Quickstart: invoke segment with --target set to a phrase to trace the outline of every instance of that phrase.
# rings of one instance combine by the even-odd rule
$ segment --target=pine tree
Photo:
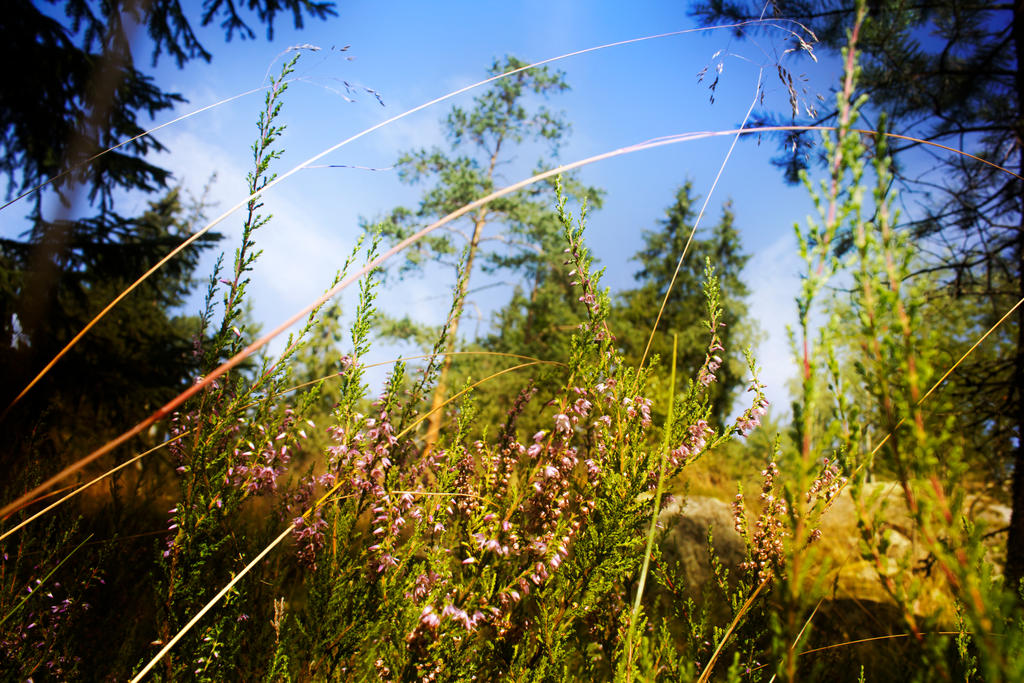
[[[402,207],[394,209],[383,224],[384,235],[394,242],[405,238],[418,228],[492,192],[496,187],[496,169],[512,161],[525,142],[544,143],[554,157],[570,125],[559,115],[542,106],[534,106],[534,96],[545,97],[569,89],[562,72],[539,68],[522,71],[494,82],[486,92],[475,98],[472,109],[453,108],[443,123],[452,146],[449,151],[420,149],[403,155],[398,162],[400,180],[410,184],[433,181],[415,210]],[[558,224],[554,209],[555,202],[551,184],[537,184],[476,209],[454,224],[450,224],[447,233],[425,238],[408,252],[400,274],[419,269],[427,262],[447,262],[464,247],[466,277],[456,295],[464,300],[478,271],[510,271],[523,277],[534,294],[544,282],[545,256],[558,242]],[[450,354],[444,358],[432,401],[432,413],[425,442],[430,446],[437,441],[442,415],[440,408],[448,394],[452,359]],[[565,194],[570,197],[589,197],[592,205],[599,204],[599,193],[570,179],[565,181]],[[498,74],[525,66],[525,62],[510,56],[494,62],[488,73]],[[464,301],[457,309],[449,329],[446,351],[455,350]],[[502,234],[494,234],[498,226],[505,228]]]
[[[858,45],[862,55],[859,83],[874,109],[888,114],[891,131],[960,149],[1024,175],[1024,148],[1021,125],[1024,116],[1024,6],[1020,3],[980,3],[957,0],[936,0],[911,4],[899,1],[872,2]],[[977,159],[937,152],[903,140],[893,147],[895,180],[906,188],[903,195],[923,198],[903,228],[910,229],[932,256],[924,269],[943,275],[949,311],[969,306],[985,312],[971,335],[976,338],[1024,296],[1024,183]],[[998,332],[994,343],[1004,355],[986,360],[978,356],[967,371],[950,380],[963,408],[964,432],[972,435],[978,459],[989,462],[992,448],[1007,454],[1006,466],[1001,469],[1010,486],[1013,511],[1007,545],[1007,575],[1012,585],[1024,578],[1024,342],[1024,311],[1023,307]],[[856,13],[854,0],[780,0],[771,4],[774,15],[798,21],[812,29],[828,49],[839,50]],[[757,17],[763,5],[733,0],[710,0],[696,4],[692,12],[706,23]],[[811,137],[796,133],[785,138],[785,151],[778,160],[792,181],[808,163]],[[910,150],[927,151],[937,160],[932,172],[919,178],[900,169],[901,155]],[[830,123],[836,111],[808,109],[809,123]]]
[[[149,161],[149,153],[165,149],[156,138],[144,135],[143,117],[167,111],[186,100],[161,88],[138,67],[132,49],[135,33],[145,29],[151,41],[153,63],[168,54],[180,68],[193,59],[211,60],[194,27],[218,23],[229,41],[235,34],[254,39],[253,25],[266,27],[269,38],[280,12],[287,12],[299,27],[305,17],[325,18],[334,14],[333,4],[314,0],[257,0],[240,4],[213,0],[192,8],[176,0],[115,0],[108,2],[69,0],[53,11],[51,2],[12,0],[4,4],[4,19],[0,24],[0,51],[14,68],[0,84],[0,176],[6,176],[8,197],[46,183],[45,189],[28,195],[27,229],[22,238],[0,240],[0,423],[11,437],[0,449],[0,461],[7,465],[19,452],[67,456],[70,437],[87,444],[114,426],[121,427],[179,391],[196,366],[191,352],[194,328],[174,312],[191,287],[199,251],[217,242],[213,235],[169,263],[92,330],[21,400],[10,402],[109,301],[194,231],[197,214],[182,203],[179,190],[168,188],[171,173]],[[118,212],[116,199],[126,193],[134,199],[162,192],[142,217],[127,217]]]
[[[152,40],[154,65],[162,54],[171,56],[179,68],[196,58],[209,62],[213,57],[196,35],[195,20],[203,27],[218,22],[229,41],[236,33],[247,39],[255,38],[249,14],[255,13],[258,25],[265,24],[270,38],[279,12],[286,12],[300,28],[305,15],[322,19],[334,14],[333,3],[310,0],[258,0],[242,3],[207,0],[199,13],[196,7],[183,8],[180,0],[120,0],[98,3],[82,0],[61,2],[63,16],[40,8],[53,3],[12,0],[4,4],[4,21],[0,23],[0,54],[6,55],[4,62],[17,65],[0,84],[0,174],[8,176],[8,190],[23,191],[58,175],[103,150],[145,131],[138,119],[143,112],[151,117],[186,101],[179,94],[164,91],[137,67],[131,48],[134,31],[145,30]],[[153,192],[167,185],[168,172],[144,159],[149,152],[165,149],[153,137],[142,137],[91,162],[52,185],[66,194],[78,182],[88,188],[90,201],[96,200],[106,209],[112,208],[115,189]]]
[[[712,392],[715,416],[720,420],[726,417],[747,373],[742,350],[754,341],[755,331],[748,319],[745,297],[750,293],[741,278],[741,272],[749,258],[742,250],[730,203],[723,204],[721,219],[704,237],[695,237],[680,268],[649,350],[647,344],[664,297],[685,247],[696,217],[695,202],[691,182],[687,182],[677,191],[674,203],[667,209],[658,229],[643,231],[644,247],[632,258],[642,266],[634,275],[638,287],[622,293],[614,314],[615,331],[630,363],[638,363],[646,352],[647,360],[657,354],[663,364],[670,364],[674,335],[678,335],[677,367],[684,373],[695,374],[705,360],[707,331],[702,322],[706,316],[703,289],[704,262],[709,258],[720,281],[725,326],[720,333],[724,350],[722,370]]]
[[[9,429],[0,456],[3,466],[14,467],[18,455],[28,452],[61,459],[145,416],[186,386],[198,364],[193,345],[195,319],[176,313],[194,284],[193,276],[201,251],[214,245],[221,235],[210,232],[157,273],[122,303],[115,315],[103,320],[6,416],[6,425],[20,425],[22,429]],[[31,232],[24,241],[0,239],[0,373],[4,378],[0,401],[6,407],[21,388],[105,305],[129,283],[128,277],[145,270],[192,233],[203,218],[203,202],[186,203],[177,187],[150,203],[147,211],[132,219],[108,215],[101,220],[47,224],[40,232],[73,231],[74,238],[54,266],[60,277],[51,285],[47,301],[28,286],[32,273],[30,267],[40,235]],[[41,306],[50,311],[47,316],[34,315]]]

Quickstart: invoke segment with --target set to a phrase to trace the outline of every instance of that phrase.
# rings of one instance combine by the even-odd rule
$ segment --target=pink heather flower
[[[532,444],[527,450],[527,455],[532,458],[537,457],[541,452],[543,448],[540,444]]]
[[[537,443],[543,440],[546,434],[546,430],[540,430],[531,438]]]
[[[589,413],[592,407],[591,402],[584,398],[580,398],[574,403],[573,410],[581,417],[586,417]]]
[[[423,611],[420,616],[420,623],[434,630],[440,623],[440,618],[434,611],[432,606],[428,605]]]
[[[389,567],[397,566],[398,562],[396,558],[388,554],[386,554],[380,557],[380,563],[377,568],[378,573],[383,573]]]
[[[572,431],[572,426],[569,418],[566,414],[558,413],[554,418],[556,430],[561,432],[568,433]]]
[[[760,424],[760,422],[757,416],[745,417],[742,416],[737,419],[736,426],[742,436],[747,436]]]

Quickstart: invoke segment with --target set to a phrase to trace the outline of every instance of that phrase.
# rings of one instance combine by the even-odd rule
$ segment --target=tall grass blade
[[[119,446],[170,414],[187,400],[204,389],[215,380],[239,365],[248,357],[295,324],[310,312],[397,254],[440,227],[496,199],[540,181],[590,164],[636,152],[692,141],[743,134],[820,130],[829,131],[836,130],[835,126],[767,126],[751,128],[689,133],[661,137],[614,150],[562,165],[500,189],[468,204],[427,226],[392,247],[352,275],[345,278],[312,303],[254,342],[163,406],[146,419],[50,478],[24,495],[0,509],[0,519],[39,493]],[[990,162],[985,162],[1023,180],[1021,176]],[[878,132],[856,129],[859,134],[875,136]],[[945,148],[941,145],[923,140],[918,141],[924,144]],[[89,326],[100,320],[100,314]],[[966,156],[973,156],[963,152],[958,152]],[[76,338],[84,336],[85,330]]]
[[[721,652],[731,636],[736,627],[749,610],[752,605],[759,594],[772,579],[770,573],[758,586],[745,602],[735,616],[728,628],[722,636],[714,652],[697,680],[697,683],[706,683],[710,676]]]
[[[641,605],[657,531],[661,500],[664,489],[665,467],[671,445],[670,441],[674,416],[676,370],[678,347],[678,335],[673,335],[673,348],[668,397],[668,409],[664,429],[663,441],[660,456],[658,481],[652,508],[652,516],[647,538],[642,567],[632,610],[627,638],[626,657],[627,655],[626,670],[627,681],[633,681],[632,668],[636,622],[639,616]]]
[[[640,367],[644,365],[657,331],[658,325],[666,307],[677,277],[693,239],[716,188],[741,134],[738,131],[722,162],[714,180],[706,196],[685,244],[667,288],[644,350],[639,363]],[[741,131],[745,127],[760,96],[763,74],[763,68],[759,71],[753,99],[740,126]]]

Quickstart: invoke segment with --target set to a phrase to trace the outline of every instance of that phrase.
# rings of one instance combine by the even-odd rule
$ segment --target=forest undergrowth
[[[865,98],[858,95],[857,39],[866,14],[862,7],[846,48],[835,126],[819,128],[824,174],[802,178],[818,213],[795,231],[804,265],[791,348],[800,371],[789,428],[772,421],[756,361],[733,332],[722,264],[690,242],[698,226],[686,224],[670,256],[675,269],[654,303],[665,311],[680,272],[697,273],[700,322],[686,338],[639,326],[617,307],[584,241],[589,193],[570,172],[590,162],[713,134],[677,135],[548,169],[502,190],[486,185],[468,202],[440,202],[435,220],[403,223],[408,213],[368,226],[319,301],[260,337],[247,316],[250,278],[268,222],[260,197],[282,179],[274,173],[286,133],[279,120],[296,58],[288,60],[267,91],[248,177],[242,237],[231,259],[218,261],[193,336],[194,383],[144,420],[81,458],[55,464],[28,459],[4,484],[0,544],[0,673],[4,680],[730,680],[1024,680],[1024,630],[1018,590],[1004,584],[990,531],[973,511],[985,497],[962,419],[943,384],[993,331],[966,324],[947,330],[931,324],[939,282],[925,273],[914,237],[899,227],[885,118],[875,131],[857,128]],[[522,224],[547,230],[536,282],[550,277],[548,314],[564,324],[543,358],[520,348],[457,341],[476,245],[458,251],[436,241],[439,227],[484,208],[497,212],[532,187],[543,188],[547,213],[528,213]],[[426,244],[457,260],[457,280],[445,325],[419,333],[427,353],[391,364],[385,387],[366,386],[367,354],[382,323],[394,324],[375,304],[392,256]],[[730,562],[719,531],[703,530],[698,548],[709,575],[696,578],[666,542],[693,498],[723,498],[742,557]],[[500,79],[536,88],[558,85],[547,68],[509,60],[484,83],[499,93]],[[836,545],[873,587],[872,598],[842,592]],[[332,297],[351,285],[359,290],[346,326]],[[854,536],[829,539],[829,519],[842,506]],[[725,379],[743,389],[738,417],[727,419]],[[276,357],[264,345],[296,322],[301,324]],[[28,452],[41,436],[29,424],[17,443]],[[814,38],[793,29],[803,50]]]

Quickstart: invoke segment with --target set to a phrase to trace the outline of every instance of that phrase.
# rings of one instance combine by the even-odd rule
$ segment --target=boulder
[[[820,586],[829,601],[894,606],[895,602],[886,586],[887,582],[898,591],[912,577],[922,582],[911,609],[918,615],[941,613],[943,622],[951,617],[949,597],[941,571],[934,567],[907,505],[903,489],[898,482],[870,482],[862,487],[856,505],[847,486],[820,519],[821,538],[812,546],[815,563],[824,574]],[[734,528],[731,503],[706,495],[673,500],[663,511],[659,520],[665,531],[660,545],[663,559],[670,566],[676,564],[685,580],[684,594],[697,600],[712,575],[708,546],[708,534],[710,529],[716,554],[731,575],[735,575],[745,556],[744,542]],[[1008,526],[1011,508],[980,496],[968,495],[965,504],[965,515],[986,533],[986,560],[992,564],[994,574],[1000,574],[1006,536],[998,532]],[[858,509],[875,524],[875,537],[882,540],[878,559],[862,551],[866,548],[858,522]]]

